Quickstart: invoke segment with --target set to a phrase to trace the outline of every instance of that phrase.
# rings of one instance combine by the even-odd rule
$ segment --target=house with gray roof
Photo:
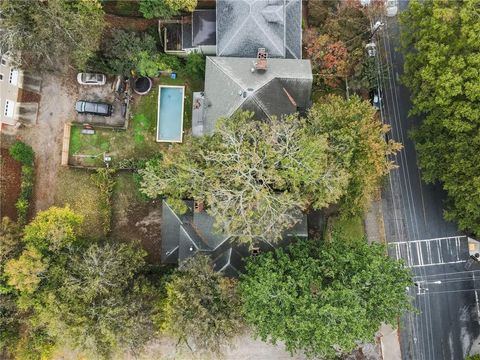
[[[313,79],[310,60],[268,58],[266,70],[256,70],[255,65],[255,58],[218,57],[207,57],[206,64],[205,89],[202,95],[194,94],[194,106],[192,118],[192,135],[197,136],[213,134],[217,120],[222,117],[228,117],[237,111],[253,111],[256,119],[263,119],[280,116],[297,112],[304,113],[310,106],[311,91]]]
[[[295,239],[308,237],[306,216],[293,228],[285,232],[282,241],[274,245],[260,239],[252,249],[248,245],[239,243],[235,237],[217,231],[214,227],[214,219],[204,210],[195,206],[194,201],[184,201],[188,209],[185,214],[177,214],[164,199],[162,204],[161,251],[161,259],[163,263],[177,264],[197,254],[203,254],[211,257],[215,271],[223,272],[226,276],[237,277],[244,269],[244,258],[260,252],[270,251],[279,246],[285,246]]]
[[[302,0],[217,0],[215,9],[196,9],[191,15],[183,16],[179,19],[159,20],[159,27],[160,35],[163,40],[165,52],[185,57],[189,52],[199,52],[206,55],[214,55],[228,57],[256,57],[258,48],[265,48],[270,58],[283,58],[302,59],[302,30],[301,26],[302,16]]]
[[[257,48],[265,48],[270,58],[288,58],[301,59],[302,55],[301,45],[302,41],[302,30],[301,26],[302,14],[302,7],[301,0],[217,0],[216,10],[217,14],[217,56],[244,57],[256,58]]]

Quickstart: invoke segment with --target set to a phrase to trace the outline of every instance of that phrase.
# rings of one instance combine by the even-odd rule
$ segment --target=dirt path
[[[63,131],[63,124],[74,119],[74,105],[76,100],[77,94],[76,86],[71,86],[73,79],[48,74],[44,76],[42,87],[37,124],[30,128],[21,129],[17,134],[21,139],[32,146],[36,155],[36,175],[33,201],[34,203],[35,213],[48,208],[54,203],[54,193],[57,175],[60,166]]]

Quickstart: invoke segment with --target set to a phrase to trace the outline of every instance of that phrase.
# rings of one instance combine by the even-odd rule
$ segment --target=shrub
[[[19,198],[16,203],[15,205],[17,212],[17,220],[19,224],[24,224],[26,223],[28,210],[29,204],[28,200],[24,198]]]
[[[31,197],[33,189],[34,181],[34,171],[33,167],[27,165],[23,165],[22,167],[21,176],[21,186],[20,197],[25,199],[29,199]]]
[[[22,162],[21,175],[20,195],[15,205],[17,212],[17,219],[20,225],[26,223],[29,205],[29,201],[33,191],[34,181],[34,153],[31,146],[17,140],[9,149],[10,156],[17,161]]]
[[[146,51],[140,51],[136,57],[136,70],[140,75],[145,76],[154,77],[158,76],[160,71],[169,71],[180,70],[181,67],[180,62],[176,56],[160,53],[152,54]]]
[[[156,18],[167,18],[178,15],[183,11],[187,11],[192,12],[196,8],[197,4],[197,0],[142,0],[140,4],[140,11],[144,17],[149,19]]]
[[[186,60],[185,71],[186,75],[195,80],[199,80],[205,78],[205,58],[202,54],[194,52],[189,54]]]
[[[33,165],[34,159],[34,153],[32,147],[20,141],[17,141],[10,147],[9,152],[11,157],[17,161],[18,161],[25,165]]]

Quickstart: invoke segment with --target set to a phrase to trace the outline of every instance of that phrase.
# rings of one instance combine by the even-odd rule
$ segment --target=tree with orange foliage
[[[340,79],[348,76],[351,70],[348,60],[348,51],[343,42],[334,40],[328,35],[321,35],[314,29],[308,29],[305,33],[305,41],[306,45],[305,49],[307,57],[311,59],[314,71],[317,75],[321,77],[326,84],[331,87],[337,87],[341,81]]]

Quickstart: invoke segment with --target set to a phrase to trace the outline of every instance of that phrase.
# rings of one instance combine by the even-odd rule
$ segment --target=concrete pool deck
[[[170,142],[181,143],[183,140],[183,126],[184,106],[185,86],[159,85],[158,100],[157,123],[157,142]]]

